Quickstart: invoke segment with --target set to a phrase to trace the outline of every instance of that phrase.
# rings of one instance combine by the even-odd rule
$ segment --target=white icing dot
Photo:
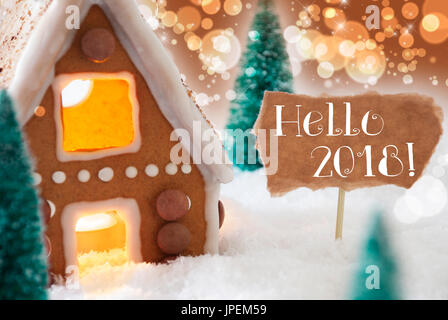
[[[112,180],[114,175],[113,169],[109,167],[104,167],[106,168],[101,169],[98,174],[99,179],[104,182],[108,182]]]
[[[158,175],[159,171],[158,167],[157,166],[153,164],[149,164],[145,169],[145,173],[150,177],[154,177]]]
[[[52,201],[48,200],[47,201],[47,202],[50,208],[50,217],[53,217],[55,213],[56,209],[56,207],[54,203]]]
[[[128,178],[132,179],[136,177],[138,173],[138,171],[135,167],[131,166],[127,168],[126,169],[125,173]]]
[[[89,181],[90,179],[90,172],[87,170],[80,170],[78,174],[78,179],[79,181],[84,183]]]
[[[64,172],[60,171],[55,171],[52,176],[52,180],[57,184],[61,184],[65,182],[66,178],[66,176]]]
[[[181,170],[184,174],[188,174],[191,173],[192,169],[191,165],[189,164],[183,164],[181,168]]]
[[[40,174],[36,172],[34,172],[33,175],[33,182],[35,186],[40,185],[42,181],[42,178]]]
[[[174,175],[176,174],[178,170],[177,165],[176,165],[173,163],[169,163],[165,168],[166,173],[169,175]]]

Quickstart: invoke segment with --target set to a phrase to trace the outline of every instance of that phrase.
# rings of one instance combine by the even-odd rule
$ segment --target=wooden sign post
[[[443,114],[441,108],[434,105],[433,99],[415,94],[381,95],[374,93],[354,96],[338,97],[313,97],[277,92],[265,92],[262,107],[254,128],[257,136],[257,147],[266,169],[267,179],[267,187],[272,196],[280,196],[299,187],[307,187],[313,190],[329,187],[339,187],[336,232],[336,239],[342,239],[345,192],[358,188],[392,184],[409,189],[421,176],[434,151],[442,133],[442,124]]]
[[[336,223],[336,227],[335,240],[342,239],[343,224],[344,214],[345,194],[345,191],[339,187],[338,196],[337,216]]]

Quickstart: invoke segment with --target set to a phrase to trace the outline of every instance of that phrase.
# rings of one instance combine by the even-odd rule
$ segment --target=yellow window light
[[[61,112],[63,128],[63,148],[65,152],[91,151],[123,147],[130,145],[134,139],[133,107],[130,95],[130,85],[128,81],[124,79],[102,78],[97,78],[93,79],[76,79],[67,84],[61,91]]]
[[[78,254],[88,253],[92,251],[101,252],[119,248],[126,248],[126,228],[125,221],[114,211],[110,212],[92,214],[81,217],[77,222],[75,227],[77,242],[77,248]]]
[[[111,214],[107,213],[98,213],[82,217],[78,220],[75,228],[76,232],[85,232],[105,229],[110,228],[117,223],[117,219]]]

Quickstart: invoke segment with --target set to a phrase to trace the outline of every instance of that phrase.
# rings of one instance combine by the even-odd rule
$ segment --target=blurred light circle
[[[325,18],[330,19],[334,18],[336,15],[336,9],[332,7],[328,7],[323,10],[323,14]]]
[[[195,8],[191,6],[187,6],[180,8],[177,13],[178,21],[179,24],[183,25],[185,30],[190,31],[194,31],[199,28],[199,27],[201,23],[201,15],[198,9]]]
[[[441,166],[438,165],[436,166],[432,169],[432,173],[434,177],[438,178],[442,178],[445,174],[445,169]]]
[[[203,11],[208,14],[211,15],[213,15],[219,12],[220,8],[221,8],[221,4],[220,0],[202,0],[202,3],[201,3]]]
[[[413,52],[413,50],[412,50],[408,48],[409,49],[404,49],[402,53],[402,55],[403,59],[407,61],[411,61],[415,56]]]
[[[207,94],[205,93],[200,93],[196,95],[195,100],[199,107],[203,107],[209,104],[209,98]]]
[[[312,4],[307,7],[307,12],[309,12],[312,16],[316,16],[319,15],[320,11],[320,7],[319,6],[315,4]]]
[[[347,73],[354,81],[365,84],[369,84],[369,78],[373,76],[379,79],[383,74],[385,70],[386,66],[386,61],[384,55],[378,48],[374,50],[357,51],[354,56],[347,61],[346,68]]]
[[[231,90],[228,90],[225,94],[226,99],[230,101],[234,100],[235,98],[236,100],[236,95],[235,91],[230,89]]]
[[[230,39],[224,35],[219,35],[213,38],[212,37],[213,47],[214,49],[219,52],[224,53],[228,53],[231,49]]]
[[[349,21],[344,24],[343,28],[340,28],[335,31],[335,35],[341,38],[353,41],[355,43],[360,40],[365,41],[369,39],[369,34],[365,26],[358,22],[354,21]]]
[[[166,27],[170,27],[174,26],[177,22],[178,17],[177,16],[173,11],[167,11],[163,14],[162,18],[162,22]]]
[[[302,36],[302,35],[298,27],[291,25],[292,26],[288,26],[284,31],[283,35],[285,40],[289,43],[295,43],[299,41]]]
[[[259,40],[260,36],[259,32],[257,31],[256,31],[253,30],[249,31],[248,35],[250,39],[250,40],[255,41]]]
[[[368,84],[372,86],[376,85],[378,81],[378,78],[374,76],[370,76],[367,81]]]
[[[416,214],[409,208],[405,198],[404,196],[401,197],[396,200],[393,211],[395,216],[397,220],[403,223],[408,224],[414,223],[418,221],[420,217],[420,216]]]
[[[385,7],[387,8],[383,8],[383,10],[381,12],[382,17],[386,20],[392,20],[395,16],[395,14],[393,8],[389,7]]]
[[[213,30],[205,35],[202,42],[200,58],[204,65],[208,67],[212,72],[222,73],[231,68],[237,65],[238,62],[241,55],[241,49],[240,42],[233,33],[225,30]]]
[[[419,7],[413,2],[408,2],[404,4],[402,8],[402,13],[403,17],[409,20],[415,19],[418,16],[419,12]]]
[[[440,20],[437,15],[433,14],[429,14],[425,16],[422,21],[422,25],[425,30],[429,32],[433,32],[437,30],[440,26]]]
[[[303,33],[301,38],[296,44],[296,48],[300,56],[304,59],[313,59],[315,58],[314,54],[314,50],[313,43],[315,40],[321,36],[321,33],[315,30],[308,30],[304,33]]]
[[[201,23],[201,27],[206,30],[210,30],[213,26],[213,20],[209,18],[204,18]]]
[[[424,175],[414,184],[412,188],[408,189],[405,194],[405,200],[410,210],[415,214],[422,217],[427,217],[437,215],[443,210],[446,205],[447,199],[447,190],[442,181],[434,177],[428,175]]]
[[[445,41],[448,37],[448,18],[443,14],[439,12],[432,12],[424,17],[421,22],[419,28],[420,33],[424,40],[429,43],[434,44],[439,44]]]
[[[194,51],[198,50],[201,48],[202,40],[196,35],[190,35],[192,36],[188,37],[187,44],[187,46],[189,50]]]
[[[339,51],[341,54],[342,55],[346,57],[351,57],[355,54],[356,50],[355,44],[353,41],[349,40],[345,40],[341,42],[339,46]]]
[[[375,35],[375,37],[376,41],[381,42],[383,42],[385,39],[386,38],[384,33],[382,32],[377,32]]]
[[[346,17],[344,11],[340,9],[336,8],[325,8],[323,11],[324,21],[326,26],[331,29],[333,30],[337,30],[344,27],[345,21],[346,21]]]
[[[324,79],[327,79],[332,77],[334,73],[334,69],[333,65],[329,62],[322,62],[320,63],[319,63],[317,71],[319,76]]]
[[[399,40],[399,44],[404,48],[411,48],[414,43],[414,37],[412,36],[413,35],[408,33],[404,33],[400,35]]]
[[[413,77],[410,75],[407,75],[403,76],[403,83],[407,85],[409,85],[413,83]]]
[[[241,12],[242,8],[242,4],[240,0],[225,0],[224,5],[224,10],[228,15],[233,16],[237,15]]]

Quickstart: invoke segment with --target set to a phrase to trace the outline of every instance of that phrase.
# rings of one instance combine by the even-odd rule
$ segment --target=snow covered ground
[[[266,190],[266,178],[260,173],[238,174],[231,184],[223,186],[222,195],[226,209],[226,222],[221,230],[220,255],[181,258],[167,265],[140,264],[117,267],[104,266],[93,271],[82,279],[80,288],[53,286],[50,293],[52,299],[342,299],[349,298],[348,292],[372,210],[380,204],[388,210],[387,220],[400,267],[403,296],[408,299],[448,299],[448,208],[447,204],[448,174],[448,151],[445,143],[438,148],[424,177],[409,191],[391,186],[357,190],[347,193],[343,241],[334,241],[337,198],[337,189],[329,189],[313,192],[307,189],[299,189],[280,198],[271,198]]]

